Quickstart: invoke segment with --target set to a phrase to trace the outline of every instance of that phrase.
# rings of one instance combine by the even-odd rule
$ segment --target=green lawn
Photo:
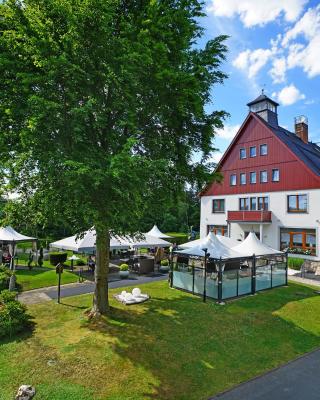
[[[20,286],[19,289],[23,291],[40,288],[42,287],[53,286],[58,284],[58,277],[54,269],[38,268],[30,271],[28,270],[16,270],[17,282]],[[78,281],[78,276],[74,273],[65,270],[62,275],[61,282],[63,284],[72,283]]]
[[[111,295],[112,315],[99,325],[89,325],[84,316],[84,310],[92,304],[92,295],[63,299],[64,305],[59,305],[53,302],[30,306],[29,311],[34,317],[35,329],[32,334],[0,343],[0,400],[10,399],[21,383],[29,383],[35,386],[38,392],[35,399],[48,400],[97,400],[136,400],[140,399],[193,400],[206,399],[210,396],[260,374],[283,363],[320,346],[320,325],[318,321],[320,310],[320,296],[314,294],[311,288],[292,284],[287,288],[278,288],[232,302],[224,306],[217,305],[210,301],[204,304],[201,299],[177,290],[169,289],[166,282],[157,282],[143,286],[143,290],[152,296],[151,300],[143,304],[126,307],[116,302]]]

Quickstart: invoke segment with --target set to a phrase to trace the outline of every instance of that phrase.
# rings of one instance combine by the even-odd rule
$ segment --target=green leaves
[[[0,5],[0,73],[3,78],[0,83],[0,154],[4,169],[9,172],[11,187],[20,194],[20,205],[33,208],[33,215],[39,215],[39,223],[62,219],[76,232],[99,222],[119,233],[138,230],[145,214],[152,208],[155,201],[170,202],[183,190],[186,182],[200,187],[208,177],[208,168],[203,162],[193,163],[193,153],[201,153],[205,161],[212,150],[212,140],[215,128],[221,127],[226,112],[206,111],[211,98],[213,85],[221,83],[227,76],[219,70],[225,56],[225,36],[218,37],[201,48],[196,44],[203,32],[199,22],[203,6],[202,2],[191,0],[176,0],[131,2],[119,0],[25,0],[22,5],[12,0]]]

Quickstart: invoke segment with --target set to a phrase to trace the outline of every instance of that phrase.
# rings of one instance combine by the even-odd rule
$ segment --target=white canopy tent
[[[135,237],[111,237],[110,246],[111,250],[127,249],[132,248],[142,248],[165,247],[169,247],[171,243],[159,238],[157,238],[147,234],[143,234],[143,235]],[[79,237],[78,240],[76,235],[51,243],[49,247],[65,250],[70,250],[78,252],[93,253],[96,249],[96,233],[94,227],[85,233],[81,240]]]
[[[270,247],[263,243],[259,240],[254,232],[250,232],[246,239],[235,247],[232,247],[233,250],[239,253],[243,256],[252,256],[253,254],[257,256],[269,255],[276,254],[282,254],[283,252],[274,249]]]
[[[237,258],[242,256],[241,254],[231,248],[226,246],[220,241],[218,239],[214,233],[210,232],[207,237],[194,246],[175,252],[176,253],[183,255],[202,257],[205,255],[204,249],[207,249],[207,253],[210,254],[210,258],[220,259]]]
[[[14,264],[14,257],[16,253],[16,244],[22,242],[36,242],[37,240],[36,238],[23,235],[14,230],[11,226],[7,226],[5,227],[1,227],[0,230],[0,243],[9,245],[9,251],[11,258],[10,265],[10,269],[14,269],[15,265]]]
[[[239,244],[239,242],[238,241],[225,236],[220,235],[216,235],[216,237],[220,242],[226,246],[231,248]],[[185,249],[199,245],[200,245],[205,241],[211,236],[210,233],[205,237],[206,238],[194,240],[180,245],[177,247]]]
[[[144,235],[140,238],[131,238],[127,237],[122,239],[131,247],[134,248],[149,248],[162,247],[162,248],[171,246],[171,243],[160,238],[155,237],[148,234],[142,234]]]
[[[144,234],[147,236],[152,236],[152,237],[165,239],[168,238],[172,238],[172,237],[161,232],[157,226],[158,225],[154,225],[152,229],[148,232]]]
[[[9,243],[26,242],[32,242],[37,240],[36,238],[23,235],[14,230],[11,226],[7,226],[5,227],[1,227],[0,230],[0,242],[11,244]]]
[[[50,247],[59,249],[64,250],[69,250],[79,252],[89,253],[93,253],[96,249],[96,232],[94,228],[87,230],[82,238],[77,237],[77,235],[71,236],[52,243],[50,243]],[[110,250],[119,249],[127,249],[131,246],[120,238],[112,237],[110,241]]]

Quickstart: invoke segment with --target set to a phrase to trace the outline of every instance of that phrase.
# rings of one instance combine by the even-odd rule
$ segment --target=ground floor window
[[[293,252],[305,254],[308,253],[312,255],[316,255],[317,248],[316,237],[316,229],[299,229],[281,228],[280,233],[280,249],[283,250],[289,247]]]
[[[216,234],[222,235],[223,236],[227,236],[228,232],[228,229],[226,225],[207,225],[207,233],[212,232]]]

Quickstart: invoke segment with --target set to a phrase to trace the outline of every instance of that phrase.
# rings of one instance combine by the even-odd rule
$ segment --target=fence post
[[[170,279],[169,277],[170,281],[169,281],[170,283],[170,288],[174,287],[173,286],[173,249],[170,248]]]
[[[252,272],[251,289],[251,290],[253,296],[256,292],[256,259],[255,254],[253,254],[252,263]]]
[[[237,271],[237,298],[239,295],[239,268]]]
[[[218,276],[218,303],[222,303],[222,280],[223,276],[222,269],[222,259],[221,256],[219,261]]]
[[[285,276],[285,284],[287,287],[288,283],[288,253],[286,253],[286,261]]]
[[[204,259],[204,280],[203,297],[203,302],[206,302],[206,283],[207,267],[207,257],[208,255],[207,250],[209,249],[205,248],[203,249],[201,250],[203,250],[205,254]]]
[[[195,268],[193,263],[192,266],[192,292],[194,295],[194,289],[195,273]]]

